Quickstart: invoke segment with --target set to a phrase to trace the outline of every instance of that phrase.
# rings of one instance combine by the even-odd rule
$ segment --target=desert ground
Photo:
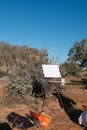
[[[46,95],[45,103],[44,105],[43,112],[50,116],[51,116],[51,122],[49,124],[48,128],[39,127],[41,128],[39,128],[35,126],[29,128],[26,130],[38,130],[38,129],[42,130],[46,129],[47,130],[83,130],[83,127],[78,124],[78,118],[83,110],[87,110],[87,90],[82,88],[82,86],[78,85],[68,85],[66,84],[64,89],[61,90],[60,99],[61,97],[61,102],[59,102],[59,98],[57,93],[50,94]],[[9,123],[6,118],[7,115],[11,112],[15,112],[23,116],[25,116],[26,112],[28,115],[29,111],[29,110],[38,111],[36,110],[40,111],[42,106],[41,105],[36,108],[38,109],[34,110],[31,106],[31,104],[25,105],[27,104],[19,103],[21,104],[11,103],[11,102],[7,104],[4,103],[4,95],[5,85],[4,80],[2,77],[0,80],[0,122],[7,122]],[[13,125],[9,124],[13,130],[18,130],[18,128],[12,127],[12,126]],[[67,81],[68,81],[67,77],[66,80]]]

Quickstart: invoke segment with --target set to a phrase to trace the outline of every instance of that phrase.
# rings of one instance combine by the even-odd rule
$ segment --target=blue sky
[[[27,46],[39,49],[43,49],[44,48],[48,50],[49,56],[50,57],[59,57],[61,63],[67,59],[67,55],[69,50],[74,44],[75,42],[80,41],[84,38],[87,38],[87,0],[0,0],[0,41],[5,41],[10,43],[10,44],[22,46],[25,45],[29,45]]]

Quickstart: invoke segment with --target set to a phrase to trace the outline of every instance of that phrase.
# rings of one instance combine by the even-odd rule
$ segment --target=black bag
[[[32,122],[29,121],[27,117],[22,116],[14,112],[12,112],[8,115],[7,116],[7,120],[12,123],[13,126],[19,128],[23,129],[28,128],[33,126]]]

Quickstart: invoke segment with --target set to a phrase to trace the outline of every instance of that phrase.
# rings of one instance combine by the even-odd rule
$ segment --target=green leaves
[[[69,56],[68,60],[72,60],[73,62],[77,63],[82,67],[87,69],[87,39],[84,39],[80,42],[76,42],[73,46],[69,51],[68,56]]]

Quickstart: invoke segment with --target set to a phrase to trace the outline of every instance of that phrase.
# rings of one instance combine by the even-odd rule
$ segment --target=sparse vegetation
[[[48,63],[48,57],[47,59],[48,53],[47,55],[47,50],[43,49],[44,50],[39,50],[32,48],[30,48],[26,46],[18,47],[20,46],[13,46],[5,42],[1,42],[0,45],[0,69],[1,75],[3,71],[3,75],[7,77],[6,96],[9,97],[10,97],[17,100],[21,99],[27,102],[30,97],[32,93],[32,87],[33,77],[34,77],[39,80],[38,81],[39,83],[42,78],[43,78],[42,73],[41,67],[42,63]]]
[[[41,88],[39,89],[43,89],[42,80],[43,80],[42,71],[41,65],[44,63],[46,64],[50,63],[50,64],[54,63],[59,65],[59,57],[55,58],[48,59],[48,53],[46,49],[39,50],[34,48],[31,48],[27,46],[13,46],[6,42],[0,42],[0,75],[3,75],[7,77],[6,96],[10,97],[10,96],[14,99],[18,100],[21,99],[25,101],[25,102],[29,101],[31,94],[32,96],[33,89],[32,91],[34,83],[31,83],[37,81],[38,84]],[[80,43],[78,42],[75,43],[73,47],[73,48],[70,49],[68,55],[69,57],[65,63],[60,64],[60,69],[62,76],[64,77],[68,75],[76,76],[80,76],[78,75],[84,70],[85,72],[87,68],[86,64],[87,60],[86,61],[87,53],[87,39],[83,39]],[[84,84],[86,80],[87,79],[84,79]],[[86,88],[87,88],[86,84],[85,87]],[[81,84],[83,81],[82,79]],[[42,91],[43,90],[39,91],[42,92]]]
[[[62,76],[65,77],[66,81],[72,82],[72,84],[66,84],[65,89],[61,89],[60,93],[60,97],[56,91],[51,91],[51,86],[48,87],[48,88],[50,92],[49,94],[47,88],[45,91],[44,92],[44,85],[46,84],[42,84],[43,78],[42,69],[41,65],[44,63],[48,64],[50,60],[50,64],[58,64],[59,66],[59,58],[54,58],[48,59],[48,54],[46,49],[39,50],[34,48],[30,48],[27,46],[21,46],[23,47],[17,46],[13,46],[8,43],[4,42],[0,42],[0,77],[2,79],[1,77],[4,77],[5,87],[5,97],[0,99],[1,107],[0,111],[5,111],[6,115],[8,113],[8,108],[11,107],[9,111],[10,112],[13,110],[19,112],[19,111],[23,114],[24,114],[29,111],[29,108],[39,112],[44,110],[47,113],[52,116],[52,121],[51,125],[48,129],[48,130],[55,129],[68,129],[72,127],[73,130],[75,128],[80,129],[77,124],[78,124],[78,118],[83,109],[87,109],[87,103],[86,105],[87,100],[86,95],[87,97],[87,91],[86,93],[87,85],[87,73],[85,63],[83,67],[80,62],[72,60],[71,55],[69,58],[65,63],[60,64],[60,68]],[[46,91],[47,95],[45,100],[44,96],[45,92]],[[54,83],[53,89],[55,89],[55,85]],[[22,109],[18,107],[23,107]],[[6,110],[4,109],[6,106]],[[2,106],[3,103],[3,108]],[[45,104],[45,109],[44,107]]]

